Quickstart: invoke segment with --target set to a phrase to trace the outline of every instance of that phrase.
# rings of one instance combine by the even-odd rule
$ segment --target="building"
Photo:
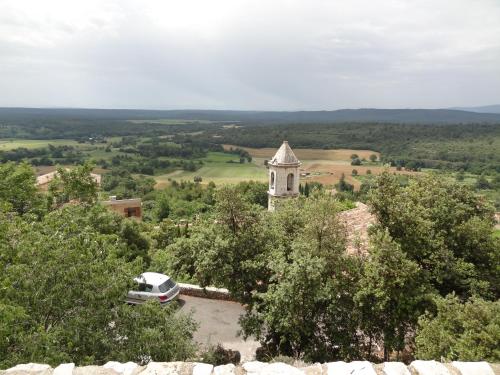
[[[117,200],[115,196],[111,196],[108,201],[102,201],[101,203],[108,208],[124,217],[130,217],[140,219],[142,218],[142,202],[140,198],[130,199]]]
[[[275,207],[277,201],[299,196],[299,168],[301,164],[290,147],[287,141],[285,140],[272,159],[268,162],[269,178],[268,203],[268,211],[274,211]]]
[[[48,185],[54,178],[58,177],[58,173],[57,171],[53,171],[46,174],[40,175],[36,177],[36,186],[42,188],[46,188]],[[99,187],[101,183],[101,176],[100,174],[90,173],[91,176],[94,180]],[[68,167],[66,170],[69,171]]]

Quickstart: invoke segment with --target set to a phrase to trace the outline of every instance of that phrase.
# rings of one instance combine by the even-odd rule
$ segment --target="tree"
[[[372,173],[372,172],[369,168],[366,172],[367,175],[371,175]]]
[[[35,184],[36,180],[31,166],[25,163],[17,164],[9,162],[4,164],[0,164],[0,210],[9,211],[13,211],[21,215],[30,212],[41,214],[44,210],[44,204],[42,196],[37,191]]]
[[[498,344],[500,340],[500,301],[489,302],[478,298],[473,298],[463,304],[456,295],[449,295],[445,298],[436,298],[436,314],[429,313],[419,318],[419,326],[416,336],[416,356],[420,359],[450,360],[469,361],[486,361],[494,363],[500,361],[500,350]]]
[[[300,201],[288,203],[277,212],[281,226],[273,225],[289,243],[286,245],[275,247],[268,256],[268,265],[272,275],[268,282],[267,290],[256,294],[245,316],[241,322],[245,334],[251,334],[260,339],[264,349],[269,356],[286,355],[311,361],[323,361],[329,359],[357,357],[359,346],[358,321],[353,299],[359,267],[358,260],[345,254],[345,229],[337,216],[339,208],[338,203],[327,195],[317,195],[301,203]],[[288,224],[294,225],[285,229]]]
[[[353,160],[352,158],[351,165],[356,166],[358,166],[362,164],[361,160],[358,158],[354,158]]]
[[[481,174],[477,180],[475,184],[475,188],[478,190],[483,190],[492,188],[490,183],[484,174]]]
[[[179,317],[169,309],[164,311],[158,303],[139,309],[124,305],[124,299],[132,283],[132,278],[142,272],[142,262],[140,257],[128,262],[126,255],[129,244],[116,233],[116,217],[107,213],[103,207],[70,206],[50,213],[35,222],[15,216],[8,221],[1,221],[0,230],[0,296],[2,316],[0,324],[0,367],[7,367],[17,363],[38,362],[54,365],[65,362],[74,362],[81,365],[99,363],[118,358],[146,359],[149,354],[152,360],[183,360],[192,355],[194,348],[191,338],[194,327],[189,318]],[[159,329],[162,334],[162,342],[177,343],[162,355],[163,346],[158,342]],[[169,327],[156,327],[169,321]],[[23,324],[14,324],[21,319]]]
[[[351,173],[353,177],[354,176],[357,176],[358,175],[358,171],[355,169],[353,169]]]
[[[376,154],[371,154],[369,157],[370,161],[373,162],[377,161],[378,158]]]
[[[159,194],[159,195],[156,200],[156,219],[160,222],[165,219],[168,218],[171,212],[171,209],[169,201],[169,197],[164,194]]]
[[[307,197],[309,197],[310,193],[310,187],[308,183],[306,181],[304,188],[304,195]]]
[[[354,186],[353,185],[346,182],[344,173],[342,173],[341,177],[338,184],[336,184],[336,186],[339,192],[351,192],[354,190]]]
[[[92,204],[97,200],[97,191],[98,187],[95,180],[91,174],[94,165],[86,163],[81,166],[78,166],[71,170],[60,168],[57,169],[57,175],[49,184],[49,190],[50,196],[57,207],[71,200],[77,200],[83,203]]]
[[[500,273],[494,264],[498,264],[500,257],[500,241],[491,235],[494,222],[492,208],[468,187],[431,175],[410,179],[408,186],[402,186],[397,176],[385,172],[377,178],[377,187],[371,190],[370,203],[380,227],[387,229],[392,239],[400,245],[402,250],[410,260],[417,262],[433,286],[444,296],[453,292],[464,298],[474,295],[480,295],[486,298],[499,298]]]
[[[358,155],[354,153],[355,154],[351,154],[350,158],[352,159],[350,160],[359,159],[359,156]]]
[[[393,241],[387,231],[380,230],[372,234],[369,257],[363,265],[363,275],[359,283],[360,288],[355,297],[357,303],[362,315],[362,328],[369,338],[366,351],[368,355],[372,352],[372,343],[382,342],[384,349],[384,361],[389,360],[389,354],[394,351],[400,352],[405,349],[407,335],[411,333],[417,322],[418,317],[424,312],[427,302],[430,288],[423,278],[419,265],[407,257],[398,244]]]

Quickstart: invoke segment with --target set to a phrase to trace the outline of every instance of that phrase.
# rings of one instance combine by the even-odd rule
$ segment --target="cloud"
[[[159,0],[138,1],[126,0],[47,1],[0,0],[0,106],[62,106],[140,108],[297,109],[332,109],[350,107],[443,107],[459,105],[476,105],[500,102],[500,3],[495,0],[420,0],[416,1],[392,0],[272,0],[185,0],[178,2]]]

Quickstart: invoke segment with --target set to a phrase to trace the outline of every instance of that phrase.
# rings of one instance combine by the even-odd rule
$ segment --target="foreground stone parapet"
[[[0,375],[500,375],[500,365],[483,362],[460,362],[442,363],[435,361],[423,361],[419,360],[413,362],[408,366],[400,362],[388,362],[376,365],[366,361],[341,362],[341,361],[322,364],[301,364],[294,366],[280,362],[270,363],[255,361],[247,362],[237,366],[230,364],[214,366],[210,364],[190,362],[151,362],[145,366],[140,366],[132,362],[123,363],[117,362],[109,362],[102,366],[89,366],[77,367],[72,363],[61,364],[54,369],[48,365],[32,363],[28,364],[21,364],[6,370],[0,370]]]

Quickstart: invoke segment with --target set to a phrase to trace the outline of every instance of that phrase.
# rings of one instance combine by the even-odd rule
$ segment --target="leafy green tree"
[[[94,165],[86,163],[81,166],[78,166],[73,169],[69,170],[62,168],[57,168],[57,175],[49,184],[49,189],[50,197],[57,207],[71,200],[77,200],[84,203],[91,204],[96,202],[98,187],[96,182],[91,174]]]
[[[370,161],[373,162],[377,161],[378,158],[376,154],[371,154],[369,157]]]
[[[40,362],[54,365],[64,362],[87,364],[101,363],[116,358],[145,358],[152,354],[152,360],[186,359],[194,350],[191,339],[194,326],[188,318],[178,317],[169,310],[162,310],[159,304],[137,309],[124,305],[124,299],[134,277],[142,271],[141,257],[130,262],[124,257],[128,244],[116,234],[116,217],[104,213],[104,209],[99,207],[89,208],[80,206],[73,206],[56,210],[37,221],[15,217],[8,221],[0,221],[0,308],[2,315],[0,326],[0,368],[24,362]],[[162,342],[177,343],[161,356],[163,348],[157,341],[161,335]],[[155,326],[168,320],[171,328],[163,328]]]
[[[313,361],[341,358],[355,358],[359,353],[359,343],[361,339],[358,333],[359,324],[353,299],[357,284],[359,264],[357,259],[346,255],[345,250],[346,238],[345,229],[337,217],[339,207],[336,201],[325,195],[317,195],[303,202],[298,201],[290,202],[278,211],[282,227],[276,226],[287,246],[276,246],[268,255],[268,262],[271,273],[267,290],[256,293],[247,314],[241,321],[245,333],[254,335],[259,338],[269,356],[286,355]]]
[[[351,173],[353,177],[354,176],[357,176],[358,175],[358,171],[355,169],[353,169]]]
[[[160,362],[187,360],[196,356],[196,347],[192,340],[197,325],[189,315],[176,314],[177,307],[173,304],[161,307],[158,301],[150,301],[145,304],[133,307],[124,305],[119,307],[116,319],[113,326],[113,332],[116,337],[126,337],[126,340],[117,340],[116,344],[112,349],[109,356],[115,360],[123,362],[132,361],[141,364],[145,364],[151,359]]]
[[[159,194],[156,199],[156,219],[160,222],[165,219],[168,218],[171,212],[171,209],[169,201],[169,197],[165,194]]]
[[[415,261],[422,269],[424,275],[439,292],[443,296],[453,292],[465,297],[478,294],[488,298],[497,298],[499,294],[500,277],[499,270],[495,265],[499,264],[500,254],[500,240],[492,238],[493,216],[492,208],[469,188],[432,175],[411,179],[408,186],[402,186],[396,176],[386,172],[378,177],[377,188],[371,190],[370,202],[380,227],[387,229],[392,239],[400,245],[402,250],[410,260]]]
[[[382,342],[384,347],[384,360],[389,360],[389,354],[394,351],[401,352],[407,344],[407,338],[415,326],[418,318],[424,311],[429,302],[430,288],[423,278],[418,264],[407,257],[398,244],[393,241],[387,231],[379,230],[372,234],[369,256],[363,265],[363,274],[359,283],[360,288],[355,297],[362,315],[362,329],[368,337],[367,354],[372,353],[372,343]]]
[[[475,184],[475,188],[479,190],[483,190],[492,188],[490,183],[484,174],[481,174],[477,180]]]
[[[354,186],[345,181],[345,176],[343,172],[342,174],[338,184],[335,185],[339,192],[353,192],[354,188]]]
[[[267,196],[268,184],[255,181],[245,181],[237,184],[236,187],[236,193],[242,195],[246,201],[252,204],[256,204],[261,206],[267,208],[268,202],[268,194]]]
[[[307,197],[309,197],[310,193],[310,187],[308,183],[306,181],[304,188],[304,195]]]
[[[21,215],[30,212],[43,213],[44,209],[43,197],[37,191],[35,184],[36,180],[33,170],[30,165],[25,163],[17,164],[9,162],[4,164],[0,164],[0,210],[16,212]]]
[[[416,356],[420,359],[450,360],[473,361],[488,361],[494,363],[500,361],[500,348],[498,344],[500,340],[500,301],[485,301],[479,298],[475,298],[463,303],[454,295],[449,295],[445,298],[437,298],[436,303],[436,314],[429,313],[419,318],[419,327],[416,334]]]
[[[362,164],[362,161],[358,158],[354,158],[353,160],[352,158],[351,165],[356,166],[358,166]]]

